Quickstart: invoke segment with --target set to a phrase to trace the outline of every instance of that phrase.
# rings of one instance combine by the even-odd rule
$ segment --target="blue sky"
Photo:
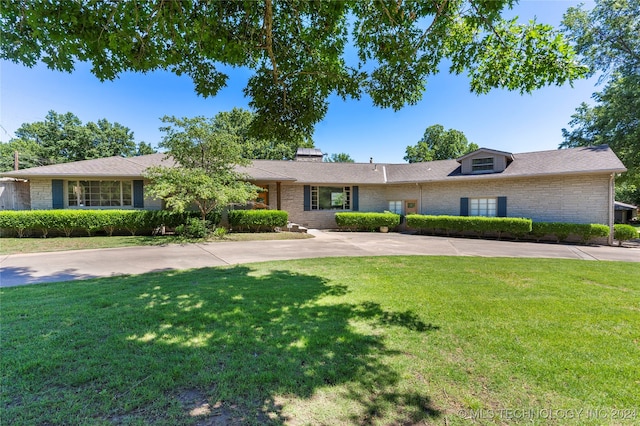
[[[597,78],[575,82],[574,86],[548,87],[527,95],[501,90],[478,96],[470,93],[468,80],[464,75],[454,76],[444,72],[430,78],[422,102],[396,112],[373,107],[369,97],[363,97],[360,101],[332,98],[326,118],[317,125],[313,137],[316,147],[327,153],[347,152],[358,162],[368,162],[371,156],[377,162],[402,163],[406,146],[418,143],[427,127],[436,124],[462,131],[470,141],[481,146],[515,153],[554,149],[562,142],[561,129],[567,127],[575,108],[582,102],[590,102]],[[31,68],[0,61],[0,141],[7,142],[22,123],[43,120],[50,109],[60,113],[72,112],[84,122],[93,121],[103,118],[130,127],[137,141],[144,141],[156,146],[162,137],[160,117],[167,115],[186,117],[201,115],[209,117],[236,107],[248,108],[248,99],[244,98],[242,90],[250,73],[245,70],[232,70],[228,86],[215,97],[205,99],[196,95],[191,80],[185,76],[179,77],[166,72],[126,73],[113,82],[101,82],[90,73],[90,64],[78,64],[72,74],[52,71],[41,65]],[[539,22],[559,25],[566,8],[579,4],[574,1],[523,1],[504,16],[519,16],[523,21],[536,17]]]

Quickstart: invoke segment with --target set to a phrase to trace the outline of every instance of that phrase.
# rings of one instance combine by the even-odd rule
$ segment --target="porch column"
[[[277,210],[281,210],[281,182],[276,182],[277,188]]]

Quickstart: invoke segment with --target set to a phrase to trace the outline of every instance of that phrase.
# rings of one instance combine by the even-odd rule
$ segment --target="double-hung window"
[[[388,211],[398,214],[402,214],[402,201],[389,201],[389,207]]]
[[[351,186],[311,186],[311,210],[351,210]]]
[[[470,198],[469,201],[469,216],[482,216],[493,217],[497,216],[497,198]]]
[[[132,181],[67,181],[67,198],[69,207],[119,207],[132,206]]]

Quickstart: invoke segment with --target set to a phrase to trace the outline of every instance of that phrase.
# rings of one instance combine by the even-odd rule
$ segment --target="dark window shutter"
[[[133,208],[144,208],[144,197],[143,180],[133,180]]]
[[[352,187],[351,196],[352,197],[351,204],[351,210],[354,211],[359,211],[359,188],[358,186],[354,186]]]
[[[502,196],[504,197],[498,197],[497,202],[497,217],[507,217],[507,197]]]
[[[469,200],[467,197],[464,197],[460,198],[460,216],[469,216]]]
[[[310,211],[311,209],[311,189],[309,185],[305,185],[304,188],[304,211]]]
[[[64,209],[64,189],[63,180],[52,180],[52,209]]]

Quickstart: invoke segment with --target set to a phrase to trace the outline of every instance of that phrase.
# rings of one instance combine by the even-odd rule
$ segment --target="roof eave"
[[[53,174],[19,174],[3,173],[0,176],[2,176],[23,179],[35,179],[39,178],[46,179],[66,179],[70,178],[81,179],[118,179],[116,178],[144,179],[144,176],[137,174],[119,174],[115,175],[99,174],[94,175],[92,174],[63,174],[59,173]]]
[[[517,174],[517,175],[501,173],[479,174],[474,175],[472,174],[464,175],[448,176],[440,178],[421,180],[397,181],[388,181],[389,184],[427,183],[436,182],[446,182],[452,179],[459,180],[480,180],[503,179],[512,179],[551,176],[582,175],[604,174],[608,175],[616,173],[621,173],[628,170],[625,168],[618,168],[616,169],[606,169],[586,171],[573,171],[559,172],[537,173]]]

